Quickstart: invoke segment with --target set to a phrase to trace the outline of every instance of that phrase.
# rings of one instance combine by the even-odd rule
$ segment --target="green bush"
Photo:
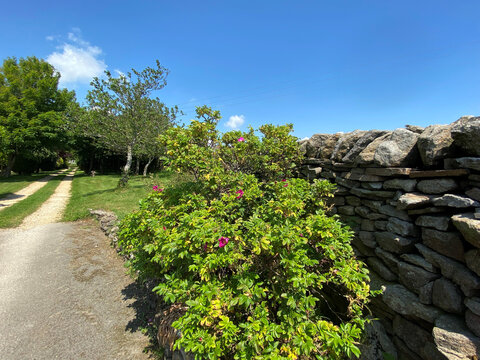
[[[370,295],[367,272],[362,263],[355,259],[350,243],[352,232],[333,217],[326,216],[325,198],[332,196],[333,185],[325,181],[308,181],[291,177],[299,152],[296,139],[290,135],[291,126],[265,126],[261,128],[264,137],[258,138],[251,129],[248,133],[230,132],[220,137],[215,128],[219,115],[205,107],[197,110],[204,121],[194,121],[188,128],[171,129],[163,139],[172,168],[192,173],[197,180],[167,189],[156,188],[141,204],[140,210],[125,218],[121,226],[119,241],[124,253],[134,255],[129,265],[143,277],[161,279],[155,290],[166,302],[184,304],[188,310],[172,325],[183,334],[175,345],[193,353],[200,359],[340,359],[360,354],[357,345],[365,322],[362,313]]]

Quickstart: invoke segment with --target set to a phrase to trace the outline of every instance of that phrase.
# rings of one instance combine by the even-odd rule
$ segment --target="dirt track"
[[[0,230],[0,360],[53,359],[149,359],[143,351],[149,344],[149,338],[140,331],[154,315],[154,307],[144,289],[136,284],[126,275],[123,261],[109,245],[109,241],[100,230],[97,223],[92,220],[73,223],[58,223],[69,197],[72,176],[67,176],[60,184],[54,194],[33,214],[26,218],[20,228]]]
[[[148,359],[142,351],[148,344],[148,338],[140,332],[139,326],[146,323],[153,314],[151,305],[142,300],[142,290],[126,275],[122,260],[110,246],[108,240],[92,220],[73,223],[59,223],[43,225],[28,229],[10,229],[0,231],[0,339],[0,356],[1,360],[32,359]]]
[[[33,182],[27,186],[16,192],[8,195],[0,200],[0,211],[8,207],[13,205],[18,202],[23,200],[37,191],[47,184],[47,183],[51,178],[59,175],[65,172],[67,170],[63,170],[55,174],[50,175],[43,178],[37,181]]]

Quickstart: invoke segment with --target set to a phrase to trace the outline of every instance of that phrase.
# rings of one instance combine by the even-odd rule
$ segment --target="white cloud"
[[[126,74],[123,72],[117,69],[115,69],[114,72],[120,77],[126,77]]]
[[[245,120],[245,116],[243,115],[233,115],[232,117],[231,115],[226,125],[226,126],[231,128],[233,129],[237,129],[243,124]]]
[[[309,140],[309,137],[305,137],[300,140],[300,141]]]
[[[61,45],[57,47],[57,51],[54,52],[47,57],[47,61],[54,66],[56,70],[60,72],[61,76],[60,81],[61,85],[76,83],[89,83],[96,76],[101,76],[107,67],[104,61],[99,58],[103,52],[99,47],[90,45],[91,44],[81,38],[81,34],[79,29],[74,29],[73,32],[68,33],[68,40]],[[47,37],[48,40],[53,39],[53,37]]]
[[[51,36],[46,36],[46,40],[49,41],[53,41],[54,40],[54,36],[50,35]]]

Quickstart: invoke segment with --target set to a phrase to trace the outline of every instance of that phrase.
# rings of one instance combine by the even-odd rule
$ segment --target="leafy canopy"
[[[70,103],[75,102],[75,94],[65,89],[58,90],[58,83],[60,76],[50,64],[43,60],[32,57],[18,59],[14,58],[6,58],[0,68],[0,127],[4,133],[2,140],[4,155],[12,159],[17,155],[22,154],[27,157],[32,156],[33,152],[42,153],[57,148],[66,141],[64,129],[65,122],[64,111]]]
[[[126,74],[115,78],[109,71],[105,72],[106,79],[94,78],[91,84],[93,88],[87,93],[87,100],[89,104],[89,116],[85,117],[83,130],[85,134],[92,136],[104,147],[120,154],[126,154],[129,147],[133,152],[148,153],[148,149],[158,136],[162,132],[174,122],[178,110],[174,108],[168,108],[157,98],[150,98],[151,93],[165,87],[168,70],[161,66],[157,59],[156,68],[148,67],[140,72],[134,69]]]

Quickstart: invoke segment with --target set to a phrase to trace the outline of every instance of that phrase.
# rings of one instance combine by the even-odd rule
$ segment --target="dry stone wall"
[[[447,125],[433,125],[426,128],[410,126],[392,131],[354,131],[349,133],[317,134],[302,143],[306,156],[301,175],[311,179],[327,179],[338,185],[332,204],[332,212],[337,214],[355,231],[354,246],[357,255],[365,261],[371,272],[371,287],[383,290],[383,294],[374,299],[371,307],[374,314],[381,321],[369,330],[376,333],[377,349],[370,349],[366,359],[381,358],[382,353],[388,353],[395,359],[431,360],[436,359],[471,360],[480,358],[480,117],[467,116]]]

